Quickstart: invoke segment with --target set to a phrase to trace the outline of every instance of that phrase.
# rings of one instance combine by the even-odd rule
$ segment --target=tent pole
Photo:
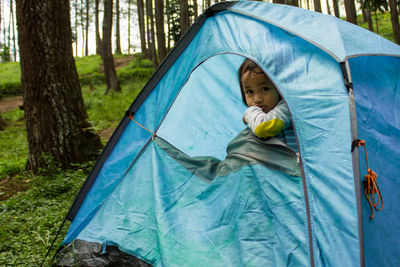
[[[352,151],[353,173],[354,182],[355,186],[356,199],[358,222],[359,239],[360,251],[360,266],[364,267],[365,265],[364,244],[363,227],[361,200],[361,191],[360,172],[359,153],[357,148]],[[355,98],[354,94],[350,68],[348,59],[347,61],[340,63],[342,69],[344,81],[348,91],[348,96],[350,115],[350,119],[351,135],[352,141],[358,139],[357,123],[356,110]]]

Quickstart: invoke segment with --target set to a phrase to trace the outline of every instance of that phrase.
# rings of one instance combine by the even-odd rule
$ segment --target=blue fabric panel
[[[124,173],[128,170],[129,166],[136,156],[145,145],[151,136],[152,134],[132,122],[126,128],[119,141],[111,153],[87,195],[86,199],[81,206],[73,221],[63,242],[68,243],[74,240],[77,235],[93,216],[104,200],[112,191]],[[136,138],[132,138],[133,135]]]
[[[80,234],[78,238],[88,241],[118,245],[120,249],[158,266],[309,266],[308,247],[306,232],[306,221],[301,181],[300,177],[294,177],[257,165],[247,166],[237,172],[224,177],[218,177],[210,184],[204,182],[185,169],[153,142],[140,158],[104,204],[93,219]]]
[[[195,69],[174,103],[166,118],[158,131],[158,135],[167,140],[189,156],[212,156],[220,159],[224,159],[226,152],[226,145],[245,127],[242,121],[242,117],[246,107],[242,100],[239,85],[237,71],[240,65],[245,58],[240,56],[229,54],[222,54],[211,58]]]
[[[151,130],[155,130],[159,126],[175,96],[187,80],[192,70],[204,60],[219,53],[235,53],[249,57],[258,62],[270,76],[280,90],[292,113],[303,162],[310,203],[314,253],[316,258],[316,266],[331,266],[343,263],[353,266],[359,265],[358,227],[352,167],[349,111],[346,92],[340,68],[336,61],[317,47],[293,35],[266,23],[228,12],[221,12],[207,20],[198,34],[134,116],[137,120]],[[107,192],[112,192],[136,155],[141,148],[127,146],[136,136],[136,132],[143,131],[142,137],[151,135],[132,123],[117,146],[121,148],[108,159],[103,169],[104,173],[96,183],[106,184]],[[96,192],[102,187],[94,187],[89,194],[79,213],[78,221],[73,223],[70,238],[74,238],[95,213],[104,200],[111,201],[111,196],[106,200],[106,193],[96,199]],[[216,104],[223,110],[232,111],[232,114],[221,113],[233,122],[225,131],[229,135],[236,131],[240,123],[243,104],[237,106],[225,105],[222,98],[220,104],[214,99],[222,94],[219,87],[209,101],[203,100],[203,109],[216,112]],[[172,139],[171,129],[175,119],[182,121],[183,117],[175,112],[173,107],[159,131]],[[176,135],[183,137],[191,135],[190,121],[176,129]],[[192,149],[186,145],[184,152],[193,155],[200,155],[210,151],[197,145]],[[179,97],[176,102],[183,108],[188,106],[187,101],[193,104],[197,101],[187,96]],[[232,72],[237,63],[234,59],[217,59],[218,63],[234,62],[224,69]],[[183,94],[199,81],[195,73],[191,75],[195,78],[187,82],[188,88],[183,88]],[[200,129],[208,129],[208,121],[199,119],[195,122]],[[214,73],[210,75],[215,79],[215,70],[207,71],[207,64],[197,70],[201,73]],[[209,131],[210,140],[219,138]],[[240,103],[240,99],[226,101],[228,103]],[[219,157],[223,151],[219,147],[215,155]],[[232,92],[239,92],[239,88],[228,88]],[[234,75],[221,73],[220,76],[234,77]],[[130,158],[120,162],[121,156]],[[114,172],[119,174],[114,176],[107,175]],[[152,166],[141,166],[145,169]]]
[[[340,61],[343,61],[346,57],[354,55],[371,53],[400,55],[400,47],[392,42],[374,33],[330,15],[326,15],[300,8],[284,5],[279,5],[261,2],[241,1],[233,6],[230,10],[237,10],[266,20],[304,38],[328,51]]]
[[[242,54],[257,61],[276,83],[291,110],[298,137],[303,161],[311,208],[314,250],[318,266],[335,265],[339,261],[359,265],[359,251],[357,213],[352,169],[350,123],[347,93],[339,64],[328,55],[309,43],[280,29],[240,16],[224,13],[211,18],[206,23],[199,35],[202,40],[213,40],[214,44],[207,44],[202,48]],[[195,125],[190,125],[189,114],[175,113],[175,104],[160,129],[160,136],[167,135],[167,140],[173,138],[170,132],[179,124],[177,131],[178,136],[193,136],[193,128],[219,127],[219,124],[209,126],[209,119],[197,119]],[[223,63],[226,59],[218,59],[219,55],[210,59],[211,64],[203,63],[201,68],[195,70],[177,100],[177,110],[184,112],[185,107],[196,105],[194,100],[185,94],[186,90],[191,91],[199,90],[196,84],[204,91],[208,84],[200,79],[206,71],[212,79],[218,79],[219,72],[214,71],[214,60]],[[201,106],[205,111],[210,110],[217,114],[224,111],[214,111],[217,106],[222,110],[239,109],[227,118],[232,124],[222,123],[228,132],[236,129],[242,116],[243,104],[236,106],[226,104],[223,97],[219,103],[212,99],[202,102]],[[206,150],[210,151],[213,147],[204,147],[201,142],[197,145],[180,147],[188,155],[203,155]],[[233,31],[230,27],[234,29],[242,27],[250,30],[244,31]],[[225,89],[234,92],[240,91],[238,87]],[[222,71],[220,76],[232,75]],[[179,148],[181,141],[173,144]],[[336,250],[335,256],[329,251]],[[210,86],[214,90],[215,83]],[[227,119],[216,117],[222,121]]]
[[[363,216],[365,255],[366,266],[400,266],[400,222],[399,218],[400,212],[400,108],[400,58],[386,57],[376,57],[365,57],[350,59],[350,65],[353,79],[357,113],[358,131],[359,138],[365,140],[368,154],[369,168],[376,172],[378,176],[377,180],[384,200],[384,206],[382,211],[376,212],[374,218],[370,220],[371,211],[367,202],[363,196],[362,210]],[[362,180],[367,173],[364,150],[360,147],[359,151]]]

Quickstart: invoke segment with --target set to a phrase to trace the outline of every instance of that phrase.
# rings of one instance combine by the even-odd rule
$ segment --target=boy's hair
[[[241,91],[242,99],[246,106],[248,106],[248,105],[246,101],[244,89],[242,83],[242,77],[245,73],[250,72],[248,73],[265,74],[268,80],[269,78],[257,64],[253,61],[247,58],[246,58],[241,65],[238,71],[239,82]]]
[[[244,90],[242,83],[242,77],[245,73],[250,72],[250,73],[253,72],[259,74],[264,74],[264,73],[258,65],[250,59],[246,58],[241,65],[238,71],[239,82],[241,91],[242,99],[246,106],[248,106],[247,102],[246,101]]]

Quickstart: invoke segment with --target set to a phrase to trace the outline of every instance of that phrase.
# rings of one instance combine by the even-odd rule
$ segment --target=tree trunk
[[[298,0],[273,0],[273,3],[282,4],[296,6],[297,6],[298,8],[299,4]],[[261,0],[257,0],[259,1]]]
[[[2,15],[1,17],[2,13],[2,0],[0,0],[0,32],[1,34],[1,29]]]
[[[6,44],[6,29],[5,20],[4,17],[2,23],[3,21],[3,43]],[[3,9],[4,11],[4,7],[3,5]],[[1,24],[1,20],[0,22]]]
[[[95,26],[96,44],[96,53],[97,55],[101,55],[101,50],[102,50],[101,46],[101,42],[99,26],[99,0],[95,0]]]
[[[13,39],[12,37],[13,43],[13,52],[14,62],[18,61],[17,60],[16,50],[15,33],[15,28],[14,11],[13,4],[14,0],[10,0],[10,9],[11,17],[12,31]]]
[[[103,21],[102,48],[102,56],[104,68],[105,77],[107,86],[106,95],[111,89],[120,92],[121,90],[120,84],[116,72],[112,52],[111,42],[112,26],[113,5],[112,0],[104,0],[104,14]]]
[[[145,19],[145,29],[146,37],[147,51],[146,58],[151,59],[152,59],[152,55],[151,42],[150,16],[148,11],[149,9],[148,4],[149,6],[149,0],[145,0],[145,6],[146,4],[145,12],[146,10]]]
[[[194,9],[194,16],[195,22],[198,16],[198,5],[197,0],[195,0],[193,1]]]
[[[141,44],[141,49],[142,53],[146,56],[148,55],[148,49],[147,51],[146,41],[144,17],[144,4],[143,0],[137,0],[137,5],[138,19],[139,29]]]
[[[149,49],[150,54],[153,65],[156,69],[158,65],[156,52],[155,45],[155,37],[154,20],[153,9],[152,0],[146,0],[146,4],[147,22],[147,29]]]
[[[78,0],[75,0],[75,23],[74,27],[75,35],[75,51],[76,55],[74,56],[78,57],[78,31],[77,33],[78,25]]]
[[[171,48],[171,17],[169,12],[166,12],[167,18],[167,51],[169,52]],[[166,4],[167,8],[168,8],[170,4],[169,0],[166,0]]]
[[[379,36],[379,26],[377,14],[377,9],[374,11],[376,28],[376,32]]]
[[[99,150],[102,146],[99,137],[90,126],[83,100],[78,76],[72,52],[72,45],[69,0],[43,0],[39,1],[17,0],[17,15],[18,37],[20,51],[21,81],[23,91],[25,116],[29,151],[27,168],[35,172],[42,168],[46,168],[46,159],[49,155],[65,169],[73,163],[81,163],[97,157]]]
[[[188,29],[190,25],[189,20],[188,4],[188,0],[179,0],[180,8],[180,30],[181,28],[180,36],[182,37]]]
[[[397,12],[399,15],[400,17],[400,1],[395,1],[396,3]]]
[[[157,35],[158,55],[158,62],[162,62],[166,55],[165,35],[164,28],[164,9],[163,0],[155,0],[156,8],[155,7],[156,17],[156,29]]]
[[[372,19],[371,12],[369,8],[367,8],[366,11],[368,26],[369,30],[372,32],[374,32],[373,22]]]
[[[116,54],[121,54],[121,49],[120,32],[120,11],[119,0],[116,0],[116,30],[115,34],[116,40],[116,51],[115,49]]]
[[[346,21],[350,22],[356,25],[357,25],[357,17],[355,5],[355,1],[353,0],[344,0],[346,15]]]
[[[210,7],[211,5],[211,0],[205,0],[206,4],[206,9]]]
[[[320,0],[314,0],[314,10],[318,12],[322,13],[321,4]]]
[[[395,42],[398,44],[400,44],[400,30],[399,21],[396,2],[395,0],[389,0],[390,11],[391,17],[392,27],[394,35]]]
[[[333,0],[333,5],[335,17],[340,18],[339,4],[338,3],[339,0]]]
[[[326,0],[327,11],[330,16],[331,14],[330,5],[329,4],[329,0]]]
[[[130,55],[131,47],[131,25],[130,27],[131,21],[131,8],[132,0],[128,0],[128,55]]]
[[[10,54],[11,44],[11,12],[9,12],[8,28],[8,33],[7,46],[9,50],[8,50]],[[9,60],[7,61],[11,61],[10,56],[8,56]],[[10,5],[10,10],[8,11],[11,11],[11,7]]]
[[[85,23],[85,33],[86,37],[85,42],[85,56],[88,56],[89,54],[89,45],[88,47],[89,32],[89,2],[90,4],[89,0],[86,0],[86,4]]]
[[[369,22],[368,21],[368,19],[367,8],[363,8],[361,7],[362,15],[363,23]],[[363,5],[363,2],[361,2],[361,6]]]
[[[84,24],[85,26],[84,19],[84,14],[83,7],[84,9],[83,0],[81,0],[80,13],[81,26],[82,38],[83,42],[82,43],[82,56],[86,55],[85,54],[85,45],[86,41],[85,36],[85,31],[84,26],[85,28]]]
[[[1,17],[2,13],[2,0],[0,0],[0,32],[1,34],[1,29],[2,15]]]

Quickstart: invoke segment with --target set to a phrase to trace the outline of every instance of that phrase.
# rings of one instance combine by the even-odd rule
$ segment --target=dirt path
[[[106,141],[108,141],[111,137],[116,128],[117,127],[109,127],[111,128],[107,128],[100,131],[97,133]]]
[[[22,96],[18,96],[16,97],[11,97],[1,98],[0,101],[0,113],[3,113],[11,111],[19,108],[20,105],[21,107],[23,103],[23,99]]]
[[[118,69],[128,65],[133,59],[135,57],[132,55],[130,56],[129,56],[121,58],[114,58],[114,60],[115,68]],[[104,66],[101,62],[99,67],[101,72],[105,71],[104,70]]]

